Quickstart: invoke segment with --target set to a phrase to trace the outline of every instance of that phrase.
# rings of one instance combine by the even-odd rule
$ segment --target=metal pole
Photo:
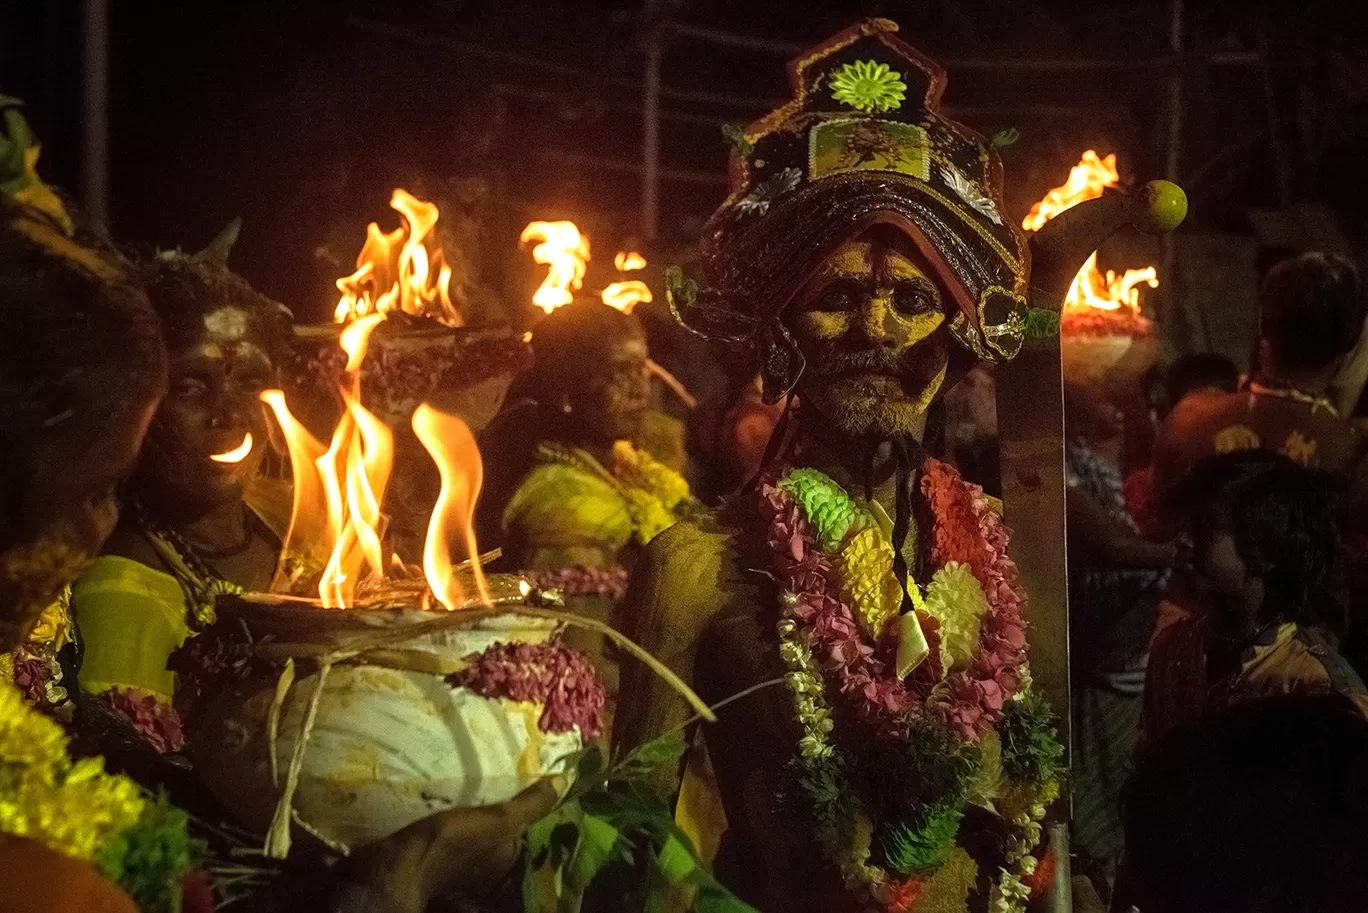
[[[1172,57],[1179,63],[1170,74],[1168,89],[1168,125],[1164,177],[1177,184],[1180,176],[1182,146],[1184,71],[1182,60],[1184,45],[1184,0],[1172,0],[1170,10],[1169,44]],[[1161,299],[1163,306],[1161,324],[1167,325],[1171,331],[1180,331],[1185,341],[1190,333],[1176,274],[1176,253],[1173,233],[1166,233],[1161,239],[1163,295]],[[1208,340],[1196,340],[1199,346],[1206,347]]]
[[[84,0],[84,204],[90,227],[101,234],[108,234],[108,15],[107,0]]]
[[[662,50],[662,34],[660,28],[653,28],[647,38],[645,74],[643,93],[643,116],[641,234],[646,241],[656,239],[658,228],[658,198],[661,112],[660,107]]]

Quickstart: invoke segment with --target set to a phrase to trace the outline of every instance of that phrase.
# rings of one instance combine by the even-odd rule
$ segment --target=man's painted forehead
[[[822,273],[825,277],[861,278],[877,274],[890,279],[914,278],[928,275],[928,271],[909,243],[893,237],[881,236],[863,236],[847,242],[835,250],[824,262]]]

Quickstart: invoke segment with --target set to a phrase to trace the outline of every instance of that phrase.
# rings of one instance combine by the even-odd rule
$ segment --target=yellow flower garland
[[[127,778],[106,773],[100,758],[87,758],[73,763],[68,754],[68,739],[58,724],[29,706],[12,683],[0,681],[0,832],[33,839],[56,851],[83,861],[91,861],[110,840],[137,824],[149,806],[137,785]]]

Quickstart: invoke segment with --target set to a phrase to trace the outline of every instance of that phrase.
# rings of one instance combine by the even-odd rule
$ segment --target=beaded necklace
[[[244,590],[219,574],[177,531],[154,520],[140,503],[135,502],[130,506],[136,525],[185,592],[189,627],[196,632],[213,623],[216,617],[214,604],[217,597],[223,595],[240,595]],[[251,538],[249,528],[248,543]]]
[[[1338,411],[1328,397],[1323,394],[1317,395],[1292,387],[1269,386],[1255,381],[1250,381],[1247,388],[1250,395],[1289,400],[1309,405],[1313,414],[1322,409],[1326,410],[1332,417],[1339,418]]]

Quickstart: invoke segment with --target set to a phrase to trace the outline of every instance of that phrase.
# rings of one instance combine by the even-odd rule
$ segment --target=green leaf
[[[649,773],[667,765],[677,765],[687,749],[687,745],[682,735],[677,732],[671,732],[645,743],[632,750],[615,765],[615,773],[624,775],[627,771]]]
[[[591,883],[616,855],[616,849],[620,839],[619,829],[608,821],[593,815],[585,814],[580,823],[578,844],[564,871],[564,891],[561,908],[564,913],[574,913],[578,910],[585,892]]]
[[[721,130],[724,138],[735,152],[742,157],[749,155],[754,150],[754,145],[746,135],[743,127],[737,124],[723,124]]]
[[[649,869],[647,894],[642,913],[665,913],[672,910],[692,909],[696,894],[692,877],[700,868],[699,861],[685,842],[672,834],[653,856]]]
[[[150,805],[138,823],[107,843],[95,861],[97,869],[131,896],[144,913],[180,913],[181,883],[184,875],[194,869],[204,857],[205,846],[188,835],[188,815],[176,808],[162,794]]]
[[[0,108],[5,108],[10,107],[21,106],[25,103],[21,99],[0,93]]]
[[[1064,747],[1058,739],[1055,717],[1051,707],[1040,692],[1033,690],[1006,704],[999,732],[1001,741],[1003,770],[1011,778],[1038,786],[1063,774]]]
[[[1014,127],[1001,130],[993,134],[989,141],[990,146],[996,150],[1008,148],[1017,143],[1021,137],[1020,131],[1017,128]]]
[[[663,272],[667,291],[673,307],[686,307],[692,305],[696,299],[698,291],[697,282],[686,277],[682,268],[676,265],[671,265]]]
[[[1047,338],[1058,337],[1060,330],[1060,313],[1051,310],[1031,307],[1027,309],[1024,334],[1027,338]]]
[[[585,748],[576,762],[574,782],[567,794],[567,798],[575,798],[590,790],[600,787],[605,783],[607,775],[607,760],[602,747],[595,742]]]

